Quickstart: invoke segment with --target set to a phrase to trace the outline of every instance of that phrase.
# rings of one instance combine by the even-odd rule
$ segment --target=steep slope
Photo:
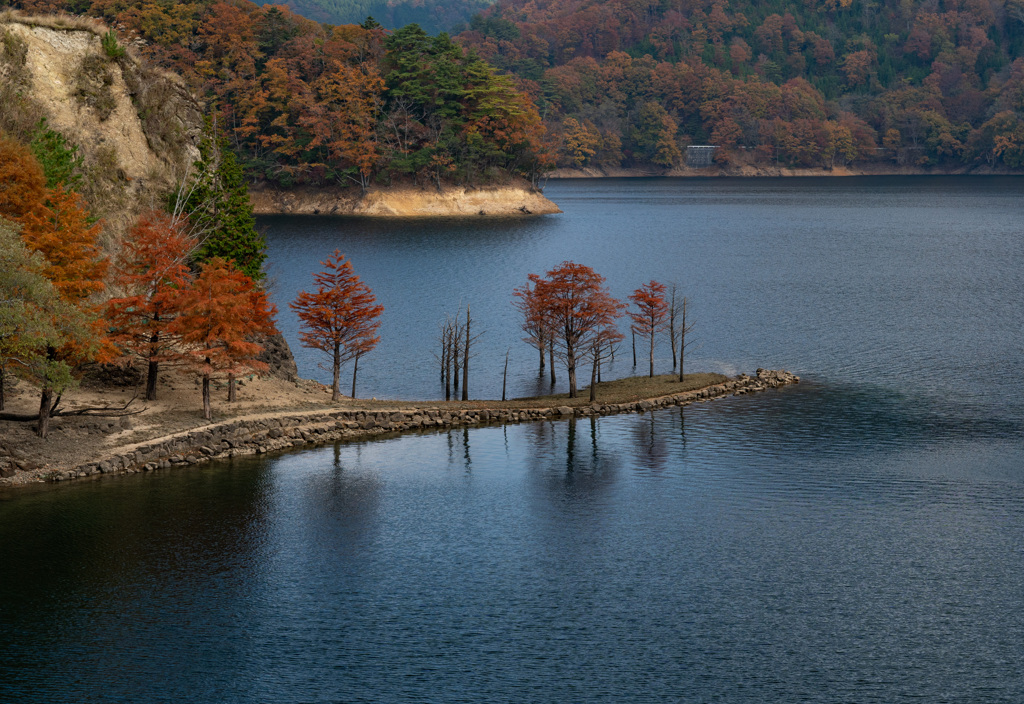
[[[141,209],[160,203],[198,156],[197,144],[203,127],[198,104],[174,76],[148,68],[128,53],[114,59],[106,54],[100,41],[106,27],[82,20],[29,18],[8,13],[0,15],[0,88],[4,102],[3,128],[26,141],[41,118],[77,148],[84,161],[83,193],[94,215],[104,218],[107,231],[116,238]]]

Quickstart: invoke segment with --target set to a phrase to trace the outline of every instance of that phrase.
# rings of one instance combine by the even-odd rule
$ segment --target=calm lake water
[[[532,220],[385,223],[331,218],[265,218],[282,329],[294,345],[298,324],[286,306],[335,247],[344,251],[386,308],[380,347],[360,363],[359,395],[431,399],[440,393],[433,355],[438,322],[468,302],[481,338],[471,369],[471,396],[498,397],[505,352],[511,348],[510,387],[515,395],[547,390],[510,304],[512,288],[568,258],[596,268],[620,298],[650,279],[677,282],[693,303],[696,345],[687,368],[732,373],[765,367],[789,369],[805,379],[798,387],[649,414],[434,433],[225,462],[196,470],[79,482],[0,497],[0,702],[108,702],[1019,702],[1024,691],[1024,304],[1024,178],[1023,179],[621,180],[551,182],[546,192],[566,213]],[[317,357],[295,345],[301,373],[327,380]],[[623,354],[611,374],[633,373]],[[667,348],[657,365],[671,369]]]

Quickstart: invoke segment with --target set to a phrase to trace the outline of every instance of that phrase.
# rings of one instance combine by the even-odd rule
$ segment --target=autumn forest
[[[682,164],[687,144],[716,144],[719,164],[764,164],[828,168],[860,161],[912,167],[1024,167],[1024,5],[1019,0],[927,2],[690,0],[504,0],[434,38],[414,26],[385,30],[374,21],[334,27],[306,19],[281,6],[257,6],[246,1],[177,3],[116,0],[25,0],[11,4],[30,10],[68,9],[100,16],[126,37],[137,36],[147,58],[181,73],[210,102],[249,176],[282,184],[388,184],[397,179],[425,184],[449,181],[474,184],[512,173],[535,177],[551,166],[673,167]]]

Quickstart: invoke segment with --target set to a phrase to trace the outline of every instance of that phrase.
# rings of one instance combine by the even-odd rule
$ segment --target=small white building
[[[719,147],[715,145],[691,145],[686,148],[686,167],[697,168],[708,167],[712,165],[714,153]]]

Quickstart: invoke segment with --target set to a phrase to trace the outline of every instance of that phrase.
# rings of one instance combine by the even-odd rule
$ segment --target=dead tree
[[[596,388],[600,380],[600,373],[601,365],[604,360],[613,358],[615,348],[625,337],[612,325],[602,330],[596,337],[589,353],[592,364],[592,369],[589,399],[591,403],[596,402]]]
[[[443,323],[439,324],[440,355],[434,355],[439,364],[440,380],[444,388],[445,400],[448,401],[452,399],[453,383],[456,394],[458,390],[459,359],[461,348],[461,327],[457,320],[447,315]]]
[[[674,282],[669,284],[669,291],[670,295],[669,306],[669,321],[668,330],[670,339],[673,368],[674,371],[677,367],[678,360],[677,353],[676,322],[681,313],[682,302],[678,297],[678,285]]]
[[[687,318],[689,311],[689,305],[688,298],[683,297],[680,307],[679,338],[678,353],[679,351],[679,380],[681,383],[684,379],[684,359],[686,350],[692,343],[692,339],[687,341],[687,335],[694,329],[694,322],[687,322]]]
[[[508,364],[509,360],[510,348],[506,352],[503,375],[502,394],[502,402],[506,401],[507,378]]]
[[[468,375],[469,361],[473,355],[471,351],[474,343],[481,337],[483,333],[478,333],[475,335],[471,335],[471,326],[470,307],[467,303],[466,312],[465,324],[460,331],[459,339],[462,340],[462,392],[461,401],[468,401]]]
[[[468,401],[468,372],[471,344],[472,340],[470,334],[471,321],[470,316],[470,307],[467,303],[466,313],[465,334],[465,343],[463,351],[463,364],[462,368],[463,374],[462,401]]]

